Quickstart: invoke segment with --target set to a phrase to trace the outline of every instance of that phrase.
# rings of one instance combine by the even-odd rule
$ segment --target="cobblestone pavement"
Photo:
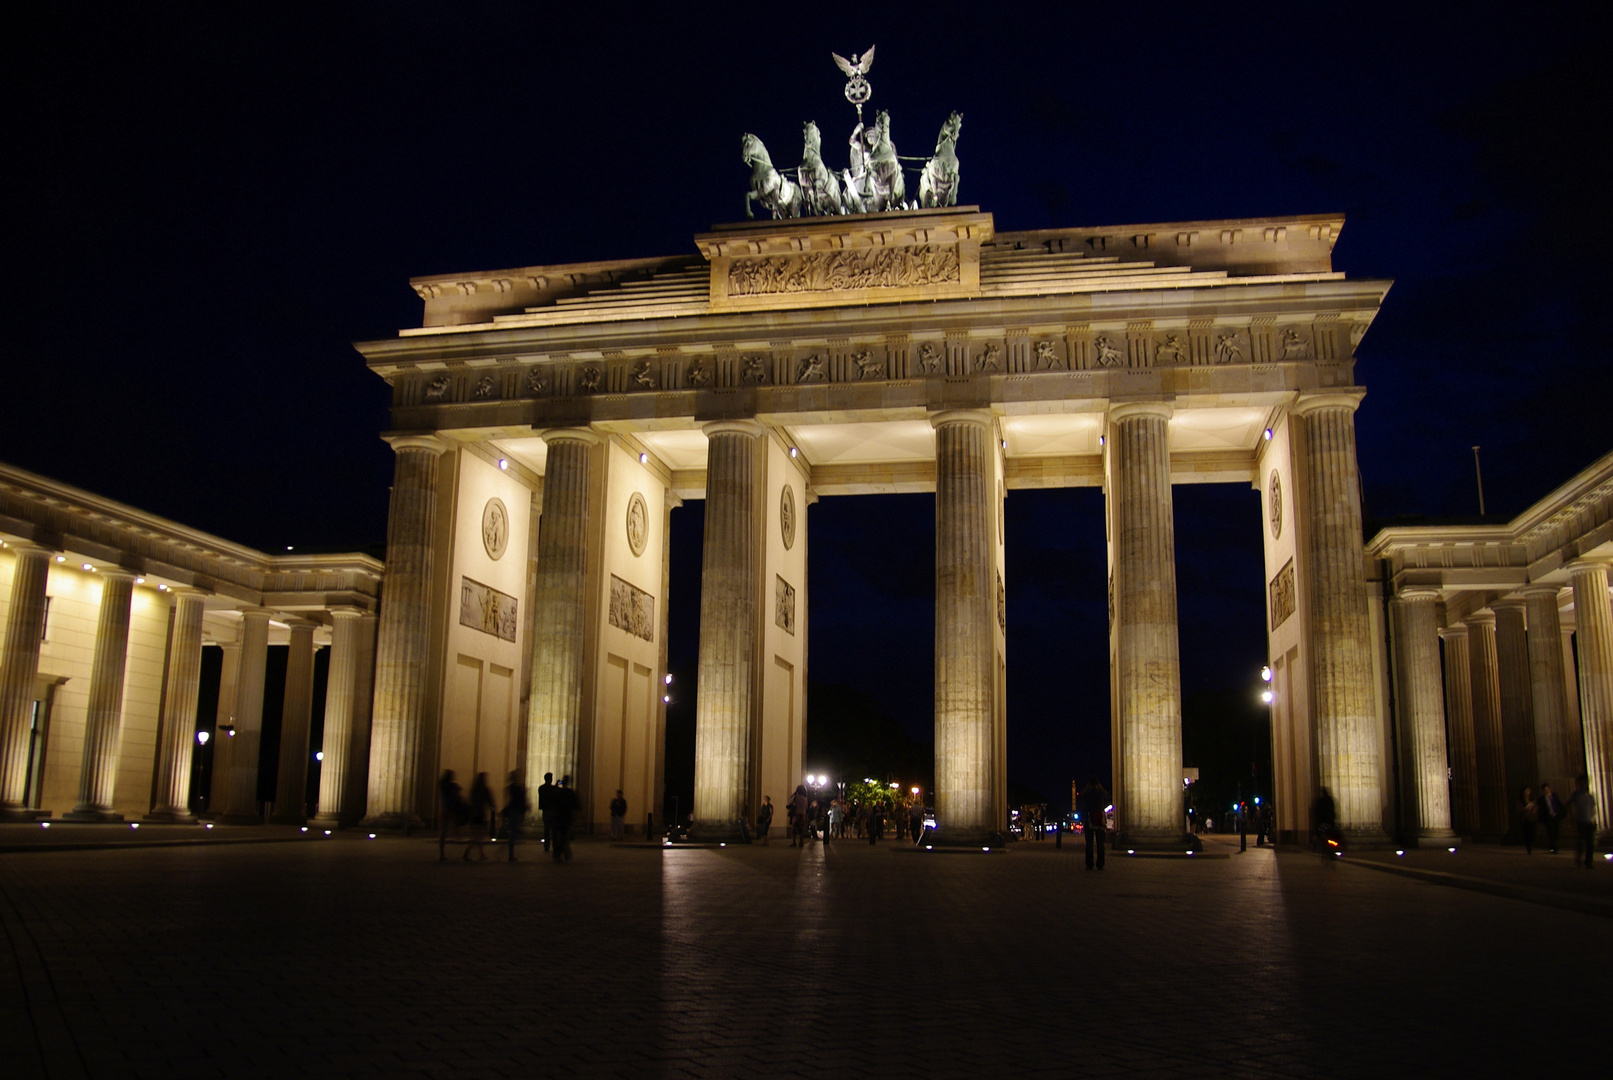
[[[0,854],[0,1070],[6,1077],[401,1076],[846,1077],[1337,1076],[1562,1070],[1591,1060],[1612,999],[1613,919],[1448,888],[1304,855],[1258,850],[1224,859],[1115,859],[1103,873],[1086,872],[1073,845],[1023,844],[1007,855],[925,855],[856,843],[667,851],[580,842],[574,863],[557,867],[534,845],[523,862],[438,863],[432,841],[343,837],[289,843]]]

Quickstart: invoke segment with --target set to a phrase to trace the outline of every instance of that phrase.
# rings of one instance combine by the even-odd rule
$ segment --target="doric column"
[[[993,816],[994,746],[993,722],[995,583],[992,567],[994,485],[992,481],[992,417],[988,411],[945,411],[930,418],[936,433],[937,482],[935,499],[936,567],[935,606],[935,810],[941,827],[936,836],[949,843],[980,844],[1002,826]]]
[[[229,730],[232,726],[238,696],[241,652],[240,629],[237,627],[235,641],[219,641],[222,657],[218,702],[209,742],[211,769],[204,817],[217,817],[223,814],[229,799],[230,758],[231,754]]]
[[[146,820],[175,822],[192,820],[189,802],[192,757],[196,743],[196,727],[201,668],[204,596],[192,590],[176,590],[172,630],[167,659],[166,688],[162,708],[158,765],[155,787],[156,807]]]
[[[1478,787],[1478,770],[1475,745],[1471,667],[1469,653],[1469,632],[1465,625],[1458,624],[1440,631],[1444,646],[1445,698],[1451,774],[1450,790],[1453,829],[1466,837],[1481,833]]]
[[[415,806],[425,679],[428,662],[430,591],[433,573],[439,459],[446,445],[434,436],[402,436],[389,439],[396,455],[390,508],[386,566],[382,589],[368,789],[368,821],[376,827],[402,827],[418,822]]]
[[[277,824],[304,825],[308,819],[306,794],[309,752],[309,731],[311,716],[314,656],[313,634],[317,624],[304,618],[287,619],[290,636],[283,702],[276,794],[271,822]]]
[[[228,758],[228,774],[225,780],[225,801],[218,807],[222,824],[254,825],[263,823],[258,800],[259,755],[264,697],[270,613],[262,609],[243,609],[239,641],[239,655],[235,700],[229,728],[224,734]],[[216,761],[214,789],[219,786]]]
[[[1569,618],[1560,618],[1561,635],[1560,644],[1567,726],[1569,738],[1570,777],[1585,771],[1585,756],[1578,676],[1574,659],[1575,651],[1574,647],[1576,624],[1571,612]]]
[[[531,687],[528,709],[526,773],[534,790],[549,771],[557,780],[568,774],[579,787],[579,747],[586,638],[588,557],[591,513],[592,464],[600,438],[585,429],[558,429],[543,433],[547,451],[533,608]]]
[[[702,836],[718,838],[736,834],[748,791],[753,713],[753,656],[757,621],[764,499],[758,489],[757,448],[765,430],[753,420],[734,420],[705,424],[708,446],[697,686],[694,803],[695,826]]]
[[[352,749],[353,718],[362,612],[351,607],[331,610],[333,624],[323,728],[322,752],[316,821],[324,827],[335,827],[340,823]]]
[[[6,546],[14,557],[12,585],[0,662],[0,819],[31,819],[40,815],[27,810],[23,801],[27,787],[33,699],[44,627],[47,580],[51,550],[25,541],[9,541]]]
[[[1520,832],[1517,809],[1522,789],[1526,785],[1538,789],[1527,636],[1525,626],[1525,608],[1521,600],[1493,603],[1490,608],[1496,613],[1496,639],[1507,802],[1509,815],[1507,834]]]
[[[372,612],[361,615],[357,638],[357,653],[351,736],[351,749],[341,810],[342,823],[358,823],[366,815],[375,677],[375,663],[378,633],[378,616]]]
[[[1511,801],[1507,791],[1504,741],[1501,714],[1495,616],[1487,612],[1470,617],[1466,622],[1469,629],[1469,654],[1471,670],[1471,696],[1481,835],[1495,841],[1505,835],[1509,828]]]
[[[1613,608],[1609,596],[1607,566],[1599,563],[1576,561],[1568,565],[1575,602],[1578,644],[1578,667],[1584,750],[1591,791],[1596,801],[1598,830],[1605,835],[1613,830]]]
[[[1527,648],[1536,756],[1535,778],[1541,783],[1551,783],[1559,798],[1565,798],[1576,772],[1564,690],[1562,640],[1557,598],[1558,586],[1547,585],[1523,590],[1527,614]]]
[[[1127,403],[1110,408],[1113,469],[1115,587],[1119,712],[1121,733],[1122,803],[1116,808],[1128,846],[1179,845],[1184,833],[1179,656],[1172,497],[1168,443],[1169,406],[1162,403]]]
[[[101,572],[102,586],[86,715],[77,803],[65,819],[79,821],[121,821],[123,816],[112,811],[120,738],[122,704],[135,574],[118,567]]]
[[[1309,656],[1320,784],[1332,791],[1340,829],[1368,840],[1383,838],[1382,749],[1375,703],[1353,414],[1361,399],[1358,392],[1303,393],[1293,408],[1304,435],[1298,454],[1307,507],[1302,555],[1309,606]]]
[[[1410,824],[1418,837],[1446,839],[1452,836],[1445,719],[1441,678],[1437,604],[1441,593],[1435,588],[1409,588],[1401,590],[1402,630],[1400,645],[1404,716],[1406,805],[1414,819]]]

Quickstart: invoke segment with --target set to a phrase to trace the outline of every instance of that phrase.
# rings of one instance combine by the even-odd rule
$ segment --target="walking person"
[[[1247,804],[1240,802],[1237,811],[1237,824],[1240,841],[1240,853],[1247,852],[1248,819],[1249,815]]]
[[[1328,853],[1329,841],[1335,838],[1336,816],[1336,806],[1330,791],[1324,786],[1319,789],[1312,808],[1314,846],[1320,849],[1324,854]]]
[[[757,833],[763,846],[769,846],[771,823],[774,811],[770,796],[764,795],[762,804],[758,811],[756,825]]]
[[[1545,827],[1548,849],[1551,854],[1558,854],[1558,845],[1561,822],[1566,813],[1564,806],[1555,794],[1550,784],[1543,782],[1540,795],[1537,801],[1538,815]]]
[[[923,806],[920,801],[915,800],[909,809],[910,825],[910,831],[916,845],[922,841],[924,829],[923,821],[924,817]]]
[[[1568,810],[1577,831],[1575,854],[1576,866],[1583,858],[1583,866],[1588,869],[1592,866],[1596,829],[1595,803],[1588,788],[1588,775],[1581,774],[1575,778],[1575,788],[1568,801]]]
[[[1079,813],[1086,841],[1086,868],[1102,870],[1105,864],[1105,838],[1107,809],[1110,804],[1110,794],[1094,774],[1078,797]]]
[[[621,789],[617,789],[614,796],[609,805],[611,838],[618,843],[624,839],[625,825],[625,818],[628,811],[628,806]]]
[[[505,820],[505,829],[508,846],[508,862],[517,861],[516,847],[522,835],[526,818],[532,808],[527,789],[521,778],[519,770],[510,772],[507,786],[505,791],[506,802],[502,812]]]
[[[804,785],[798,785],[790,800],[789,813],[792,840],[791,847],[805,847],[806,814],[809,800]]]
[[[576,814],[580,807],[580,801],[571,786],[571,776],[565,775],[554,789],[551,796],[552,807],[551,814],[552,821],[549,844],[550,854],[557,863],[569,862],[572,856],[571,843],[571,832]]]
[[[1519,814],[1520,822],[1526,854],[1531,854],[1538,820],[1538,804],[1531,787],[1525,786],[1522,791]]]
[[[543,784],[539,787],[537,804],[543,829],[542,842],[544,850],[552,852],[551,839],[556,787],[553,782],[553,772],[545,772]]]
[[[496,807],[494,798],[485,772],[479,772],[473,782],[469,797],[469,807],[468,822],[471,828],[471,838],[466,844],[463,859],[469,861],[473,845],[482,861],[486,860],[484,837],[491,840],[496,823]]]
[[[439,861],[446,861],[445,848],[451,830],[457,841],[461,829],[469,815],[469,807],[464,798],[461,787],[456,783],[454,770],[445,770],[438,784],[439,805],[438,809],[439,825]]]

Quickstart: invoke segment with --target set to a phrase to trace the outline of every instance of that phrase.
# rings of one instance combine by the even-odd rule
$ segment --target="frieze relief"
[[[1269,584],[1270,600],[1270,625],[1273,632],[1294,613],[1296,599],[1295,578],[1293,562],[1291,558],[1272,580]]]
[[[459,616],[460,624],[512,643],[516,641],[517,625],[517,603],[516,598],[467,577],[462,577],[461,605]]]
[[[775,624],[792,636],[795,632],[796,606],[796,590],[780,576],[776,576],[775,615]]]
[[[918,245],[909,247],[811,252],[761,258],[735,259],[728,268],[728,295],[737,297],[775,294],[913,287],[961,282],[961,260],[957,248]]]
[[[611,578],[611,590],[609,612],[609,624],[645,641],[654,641],[654,597],[613,574]]]

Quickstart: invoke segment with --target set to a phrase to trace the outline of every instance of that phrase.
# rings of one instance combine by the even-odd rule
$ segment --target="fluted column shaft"
[[[378,640],[378,616],[372,612],[362,616],[357,634],[357,654],[352,723],[350,736],[351,752],[341,810],[343,823],[359,822],[366,815],[375,677],[375,662]]]
[[[80,820],[121,820],[121,815],[111,812],[120,744],[122,703],[128,645],[134,575],[121,569],[102,572],[102,588],[86,716],[77,801],[69,817]]]
[[[429,641],[430,589],[433,575],[439,460],[445,445],[432,436],[412,436],[392,439],[395,463],[388,532],[386,569],[381,600],[368,791],[368,817],[374,825],[399,828],[415,821],[420,742]]]
[[[1478,772],[1474,735],[1472,677],[1469,650],[1469,633],[1465,626],[1457,625],[1441,632],[1444,643],[1445,698],[1451,774],[1450,788],[1452,827],[1461,834],[1471,836],[1481,832],[1478,787]]]
[[[708,453],[696,707],[694,813],[696,826],[702,835],[719,837],[731,834],[746,811],[753,723],[753,659],[757,621],[764,498],[758,490],[757,447],[765,431],[754,421],[723,421],[705,425]]]
[[[1401,592],[1402,630],[1400,644],[1406,739],[1404,776],[1408,807],[1416,817],[1410,824],[1419,837],[1446,838],[1452,836],[1449,775],[1439,644],[1437,603],[1441,594],[1436,590],[1407,589]]]
[[[1168,443],[1169,406],[1136,402],[1111,409],[1114,501],[1115,607],[1122,760],[1122,800],[1116,811],[1128,844],[1179,843],[1184,833],[1179,653],[1172,496]]]
[[[528,717],[526,773],[535,789],[547,771],[557,779],[571,774],[578,789],[583,785],[578,773],[587,612],[587,578],[591,509],[592,463],[599,438],[583,429],[546,432],[547,457],[539,533],[532,634],[531,688]]]
[[[31,736],[32,705],[44,626],[46,591],[51,552],[44,547],[13,540],[6,547],[14,556],[12,586],[0,661],[0,820],[9,815],[23,816],[24,807]]]
[[[1527,615],[1527,644],[1536,754],[1535,776],[1542,783],[1550,783],[1560,799],[1570,790],[1575,769],[1563,674],[1562,635],[1557,601],[1558,589],[1555,585],[1524,590]]]
[[[233,734],[224,734],[228,749],[228,772],[225,803],[220,808],[222,822],[226,824],[262,824],[258,801],[258,777],[270,613],[262,609],[249,609],[242,612],[235,701],[232,716]],[[215,789],[218,782],[215,763]]]
[[[289,621],[290,639],[284,689],[276,796],[271,821],[277,824],[303,825],[308,818],[306,797],[313,682],[314,651],[313,638],[315,623],[302,619],[293,619]]]
[[[1509,829],[1511,800],[1507,788],[1504,741],[1501,710],[1495,618],[1491,613],[1467,619],[1470,635],[1471,694],[1481,833],[1488,839],[1500,839]]]
[[[240,630],[235,641],[220,641],[222,659],[218,700],[210,742],[211,767],[206,807],[208,816],[220,816],[228,806],[231,750],[231,741],[225,728],[232,724],[238,696],[241,652]]]
[[[937,836],[946,841],[973,845],[986,840],[991,831],[1004,827],[993,818],[994,755],[993,718],[995,588],[992,564],[994,486],[991,479],[992,416],[984,411],[957,411],[931,417],[936,434],[937,483],[935,501],[936,567],[935,606],[935,808],[941,827]]]
[[[1521,602],[1510,601],[1491,605],[1496,617],[1496,639],[1503,743],[1509,816],[1508,834],[1520,832],[1517,807],[1523,786],[1538,788],[1528,645],[1525,624],[1525,609]]]
[[[321,751],[322,755],[316,817],[321,824],[334,825],[340,821],[351,758],[353,720],[358,664],[359,638],[362,616],[360,611],[339,609],[332,612],[333,624]]]
[[[1592,794],[1596,801],[1598,830],[1604,835],[1613,830],[1613,605],[1609,599],[1607,566],[1595,563],[1577,562],[1569,565],[1570,579],[1574,592],[1577,629],[1580,700],[1586,767]]]
[[[1303,551],[1309,608],[1309,653],[1320,784],[1332,792],[1341,830],[1373,837],[1383,836],[1382,749],[1375,703],[1353,414],[1358,400],[1353,394],[1302,395],[1295,407],[1305,435],[1299,455],[1308,505]]]
[[[189,801],[201,671],[203,620],[206,599],[198,593],[182,591],[175,596],[174,613],[167,663],[166,690],[162,710],[158,769],[155,788],[158,803],[149,817],[156,820],[189,820],[191,816]]]

